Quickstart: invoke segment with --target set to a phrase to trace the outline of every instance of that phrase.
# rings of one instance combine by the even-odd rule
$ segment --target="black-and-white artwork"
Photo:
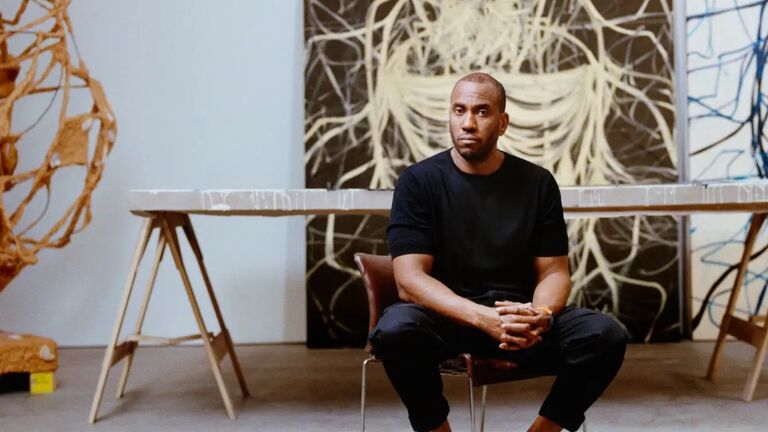
[[[560,185],[649,184],[677,181],[677,148],[673,137],[674,113],[671,0],[632,2],[617,0],[507,0],[485,1],[449,0],[305,0],[305,167],[307,188],[393,188],[399,173],[409,165],[451,146],[447,126],[449,95],[455,80],[472,71],[488,71],[506,86],[511,125],[498,144],[505,151],[541,165],[554,173]],[[574,285],[570,302],[606,311],[621,320],[635,341],[679,339],[680,335],[678,263],[678,225],[672,217],[641,217],[570,220],[571,263]],[[308,252],[308,346],[363,345],[367,331],[367,300],[351,256],[356,251],[387,253],[385,217],[310,217],[307,226]]]

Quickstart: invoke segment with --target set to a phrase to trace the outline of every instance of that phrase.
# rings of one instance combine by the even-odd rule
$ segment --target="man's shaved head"
[[[495,152],[497,141],[504,133],[509,123],[509,117],[505,110],[506,95],[503,86],[491,76],[485,73],[472,73],[460,79],[455,85],[451,94],[451,105],[449,119],[449,131],[457,154],[470,164],[484,164],[491,158],[497,160],[501,153]]]
[[[463,82],[486,83],[494,85],[497,91],[498,105],[500,112],[504,112],[506,105],[506,91],[502,84],[490,75],[482,72],[473,72],[461,78],[454,86],[454,90],[457,85]]]

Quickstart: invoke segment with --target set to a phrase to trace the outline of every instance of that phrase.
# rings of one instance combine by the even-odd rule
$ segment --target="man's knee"
[[[627,343],[627,336],[624,329],[615,319],[608,315],[600,313],[596,316],[594,325],[596,330],[599,334],[601,350],[607,353],[621,353],[623,358],[623,353],[625,352]]]
[[[627,335],[622,326],[611,316],[595,311],[585,311],[582,321],[583,329],[565,345],[571,354],[571,359],[577,362],[594,360],[620,364],[623,359],[627,343]]]
[[[415,340],[420,337],[417,324],[414,322],[390,319],[387,320],[381,319],[378,324],[370,336],[370,341],[374,348],[374,351],[378,357],[383,358],[388,357],[393,354],[404,353],[410,350],[410,346],[416,345]]]
[[[377,357],[384,359],[396,357],[402,357],[412,356],[421,352],[432,350],[437,346],[437,335],[429,327],[430,318],[421,307],[412,304],[400,303],[387,308],[369,338]]]
[[[593,358],[589,363],[594,364],[600,364],[606,373],[616,371],[620,368],[623,361],[626,349],[627,337],[623,327],[613,318],[607,314],[597,313],[593,319],[592,326],[594,332],[597,336],[597,342],[593,347],[594,351]]]

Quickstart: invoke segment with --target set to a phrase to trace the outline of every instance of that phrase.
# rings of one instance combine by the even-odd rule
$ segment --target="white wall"
[[[78,47],[93,76],[103,83],[118,120],[118,139],[93,200],[94,222],[64,249],[43,251],[38,264],[27,268],[0,296],[0,329],[49,336],[63,346],[104,345],[111,334],[140,221],[128,212],[126,192],[135,188],[303,188],[303,39],[301,2],[280,0],[162,0],[77,0],[70,9]],[[220,218],[193,217],[215,289],[235,342],[288,342],[305,340],[305,239],[303,218]],[[143,333],[169,336],[194,333],[196,327],[170,255],[163,262]],[[53,179],[58,197],[79,191],[82,183],[71,175]],[[136,308],[148,271],[141,272],[126,330],[132,329]],[[192,272],[201,303],[207,306],[197,271]],[[213,324],[213,313],[206,307],[206,321]],[[23,110],[16,113],[17,119],[34,114]],[[35,151],[39,155],[49,141]],[[65,207],[56,203],[52,210]]]

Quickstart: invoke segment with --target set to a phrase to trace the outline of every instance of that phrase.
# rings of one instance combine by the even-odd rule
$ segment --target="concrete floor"
[[[34,396],[22,393],[0,395],[0,431],[195,431],[359,431],[359,372],[364,353],[356,349],[309,350],[300,345],[256,345],[237,348],[252,395],[249,399],[240,399],[231,366],[225,358],[225,379],[234,395],[238,418],[234,421],[227,418],[202,347],[139,348],[125,397],[118,401],[113,397],[120,369],[113,369],[97,423],[89,426],[87,418],[104,349],[61,349],[57,391],[50,395]],[[726,344],[718,381],[713,384],[703,379],[713,343],[686,342],[677,344],[632,345],[620,374],[601,400],[588,413],[589,431],[768,431],[768,366],[764,368],[753,403],[741,402],[740,396],[754,349],[742,343],[734,342]],[[553,379],[542,378],[490,387],[486,431],[523,431],[534,416]],[[410,431],[405,413],[378,364],[369,368],[368,431]],[[469,431],[465,380],[448,377],[446,381],[446,394],[452,405],[451,420],[455,431]]]

